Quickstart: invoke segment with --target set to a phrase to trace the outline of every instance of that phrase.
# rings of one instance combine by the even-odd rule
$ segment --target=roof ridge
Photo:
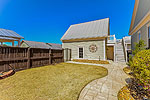
[[[24,40],[22,41],[33,42],[44,43],[46,42],[33,41],[28,40]]]
[[[49,44],[56,44],[60,45],[62,44],[56,43],[46,43]]]
[[[76,24],[72,24],[71,26],[74,26],[84,24],[93,22],[100,21],[108,19],[109,21],[109,18],[103,18],[105,19],[100,19],[92,21],[85,22]]]
[[[36,41],[24,40],[21,41],[28,42],[35,42],[47,44],[56,44],[60,45],[62,44],[54,43],[49,43]]]

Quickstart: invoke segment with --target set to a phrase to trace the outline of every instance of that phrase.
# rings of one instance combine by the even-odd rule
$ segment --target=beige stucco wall
[[[83,52],[84,50],[83,54],[84,52],[83,57],[83,59],[93,59],[98,60],[99,59],[99,55],[101,60],[105,60],[105,55],[104,57],[105,53],[104,51],[105,47],[105,40],[98,40],[96,41],[91,41],[77,42],[63,43],[62,42],[62,46],[64,49],[67,48],[71,49],[71,59],[79,59],[79,53],[78,55],[79,49],[79,47],[83,47]],[[97,47],[97,51],[94,53],[90,52],[89,50],[89,46],[93,44],[95,44]]]
[[[135,33],[131,36],[131,44],[132,50],[134,50],[135,44],[136,43],[140,42],[139,41],[139,34],[138,34],[140,31],[141,35],[141,39],[144,40],[144,41],[146,45],[146,49],[148,46],[148,26],[150,22],[147,23]]]

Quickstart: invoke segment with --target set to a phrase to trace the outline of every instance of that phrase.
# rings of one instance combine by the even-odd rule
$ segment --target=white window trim
[[[149,33],[150,29],[149,31],[150,26],[150,22],[145,26],[147,26],[148,34],[147,33],[148,37],[147,42],[148,44],[148,48],[150,44],[149,45],[149,40],[150,36]]]
[[[150,26],[150,22],[145,26],[147,26],[147,30]],[[148,40],[149,38],[149,29],[148,31]]]
[[[78,47],[78,57],[76,58],[80,59],[84,59],[84,47],[80,47],[82,46]],[[83,48],[83,58],[79,58],[79,48]]]
[[[104,44],[104,60],[106,60],[106,49],[105,40],[105,38],[103,44],[104,42],[103,46]]]

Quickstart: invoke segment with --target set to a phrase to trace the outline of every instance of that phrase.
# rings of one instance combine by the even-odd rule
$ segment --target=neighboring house
[[[133,13],[132,18],[131,24],[130,27],[129,35],[131,35],[131,46],[133,50],[135,46],[135,43],[138,43],[140,39],[145,41],[146,47],[146,48],[150,48],[150,0],[135,0],[135,4]]]
[[[59,44],[49,43],[40,42],[30,41],[23,40],[21,43],[21,47],[27,47],[36,48],[49,49],[54,49],[61,50],[62,48],[63,47]]]
[[[61,44],[49,43],[45,43],[51,47],[51,49],[55,49],[60,50],[62,49],[62,45]]]
[[[4,44],[4,42],[8,42],[12,43],[12,46],[15,46],[14,42],[17,41],[18,43],[17,47],[18,46],[20,46],[20,40],[25,38],[21,36],[15,32],[11,30],[4,29],[0,29],[0,38],[1,46],[4,46],[3,42]],[[6,45],[5,44],[5,46],[6,46]]]
[[[71,49],[71,59],[84,59],[105,60],[107,59],[106,56],[107,37],[109,36],[109,18],[104,19],[100,20],[99,20],[83,23],[71,25],[67,31],[66,32],[61,39],[62,43],[63,41],[62,46],[65,50],[66,48]]]

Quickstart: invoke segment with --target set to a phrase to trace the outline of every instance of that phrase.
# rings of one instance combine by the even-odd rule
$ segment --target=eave
[[[150,21],[150,10],[144,17],[138,24],[139,25],[135,25],[137,26],[129,32],[129,35],[132,35],[136,32],[143,26]]]
[[[131,32],[134,24],[137,11],[139,3],[139,0],[135,0],[135,3],[133,13],[131,22],[130,27],[129,34]]]
[[[87,41],[100,40],[107,38],[108,37],[95,37],[91,38],[86,38],[74,39],[65,40],[61,40],[63,43],[68,42],[78,42]]]

